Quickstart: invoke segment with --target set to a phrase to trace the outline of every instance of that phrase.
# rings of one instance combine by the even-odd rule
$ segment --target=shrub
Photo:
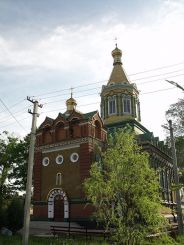
[[[12,199],[7,209],[7,216],[8,228],[14,232],[15,232],[21,228],[22,228],[23,224],[24,208],[24,203],[22,199],[16,197]]]

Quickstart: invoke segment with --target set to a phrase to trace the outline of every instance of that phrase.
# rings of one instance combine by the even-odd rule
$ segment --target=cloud
[[[110,54],[115,45],[114,37],[118,37],[118,46],[123,50],[123,64],[128,74],[137,72],[169,64],[177,63],[183,60],[184,54],[183,44],[184,40],[182,33],[184,26],[184,3],[181,1],[162,1],[162,3],[156,12],[149,12],[142,16],[142,21],[129,23],[123,22],[118,14],[110,13],[101,16],[101,20],[98,24],[94,22],[85,24],[72,23],[68,25],[59,24],[47,33],[47,35],[41,36],[29,44],[20,42],[18,37],[7,38],[1,34],[0,39],[0,73],[8,77],[5,81],[8,85],[8,79],[14,81],[14,85],[19,82],[19,89],[23,95],[23,90],[32,94],[38,94],[44,91],[52,91],[62,87],[76,86],[90,82],[108,79],[112,68],[112,58]],[[167,108],[169,102],[167,96],[162,95],[155,100],[150,96],[142,96],[142,114],[143,121],[147,126],[157,124],[157,129],[164,119],[164,112]],[[144,92],[166,87],[166,84],[159,82],[157,83],[141,85],[137,83],[140,90]],[[81,107],[81,111],[88,111],[97,108],[97,104],[92,107],[89,106],[85,108]],[[93,96],[87,99],[89,103],[99,99],[96,94],[96,100]],[[86,104],[86,98],[78,99],[80,105]],[[55,105],[49,107],[45,106],[46,110],[51,110]],[[29,86],[25,84],[25,80],[29,81]],[[61,102],[61,108],[65,107],[63,102]],[[170,100],[174,100],[177,96],[173,96]],[[136,76],[131,76],[133,82]],[[156,121],[154,115],[159,115]],[[151,124],[149,120],[156,122]],[[7,85],[7,94],[9,89]],[[163,110],[161,114],[159,110]],[[20,88],[21,84],[22,90]]]

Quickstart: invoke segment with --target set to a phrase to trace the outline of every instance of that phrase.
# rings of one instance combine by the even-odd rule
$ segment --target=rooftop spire
[[[122,62],[121,59],[122,55],[122,51],[117,47],[117,43],[116,41],[115,47],[116,46],[114,50],[112,52],[112,56],[114,60],[113,65],[114,66],[109,80],[108,83],[108,85],[116,84],[121,83],[121,84],[124,83],[124,84],[128,83],[128,84],[130,83],[124,70],[122,66]],[[117,38],[115,40],[117,41]]]

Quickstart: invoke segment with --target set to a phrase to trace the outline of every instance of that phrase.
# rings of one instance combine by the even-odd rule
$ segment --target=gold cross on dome
[[[117,37],[115,37],[114,41],[115,39],[115,45],[117,49]]]
[[[70,88],[71,92],[71,99],[73,95],[73,92],[74,88],[72,87]]]

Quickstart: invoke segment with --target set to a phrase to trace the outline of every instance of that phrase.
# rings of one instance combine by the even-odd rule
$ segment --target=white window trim
[[[56,162],[58,165],[63,164],[64,158],[62,155],[58,155],[56,158]],[[62,162],[59,162],[59,158],[62,158]]]
[[[79,156],[78,153],[72,153],[70,156],[70,161],[74,163],[78,161],[79,160]],[[74,157],[75,154],[77,157],[77,159],[72,158]]]
[[[44,157],[42,161],[42,165],[44,166],[48,166],[50,161],[48,157]],[[47,160],[47,164],[46,162]]]
[[[116,115],[117,114],[116,101],[116,96],[111,96],[113,97],[109,97],[108,100],[108,115]],[[111,113],[110,112],[110,101],[114,101],[113,100],[115,101],[115,112]]]

